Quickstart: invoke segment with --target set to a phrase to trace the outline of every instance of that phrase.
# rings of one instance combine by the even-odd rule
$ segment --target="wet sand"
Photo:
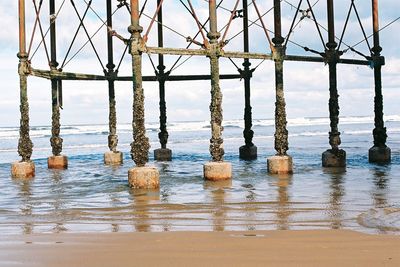
[[[0,266],[94,266],[98,267],[103,266],[400,266],[400,237],[391,235],[371,235],[345,230],[320,230],[292,231],[283,231],[219,232],[187,232],[127,233],[90,233],[86,234],[74,233],[48,234],[13,235],[0,237]]]

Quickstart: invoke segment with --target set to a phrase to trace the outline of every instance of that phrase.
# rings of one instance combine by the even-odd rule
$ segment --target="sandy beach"
[[[370,235],[344,230],[312,230],[310,231],[262,231],[240,232],[172,232],[150,233],[99,233],[81,234],[75,233],[53,234],[41,234],[6,236],[0,237],[0,266],[97,266],[238,266],[400,266],[400,237],[389,235]]]

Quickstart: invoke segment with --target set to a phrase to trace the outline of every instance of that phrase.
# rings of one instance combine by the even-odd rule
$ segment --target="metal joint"
[[[233,11],[230,13],[234,14],[232,20],[238,18],[243,18],[244,16],[243,14],[244,10],[242,9],[240,10]]]

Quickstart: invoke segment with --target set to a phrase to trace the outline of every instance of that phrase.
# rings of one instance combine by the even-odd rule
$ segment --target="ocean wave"
[[[359,215],[357,219],[359,224],[365,227],[371,228],[375,228],[382,231],[400,231],[400,208],[386,208],[382,209],[372,209],[366,212]]]
[[[103,124],[101,125],[66,125],[61,127],[61,135],[107,135],[109,130],[107,124]],[[169,132],[205,131],[209,131],[210,127],[210,121],[191,121],[187,122],[171,122],[166,125]],[[288,127],[299,127],[329,125],[330,121],[329,118],[323,117],[304,117],[300,118],[288,119]],[[370,116],[365,117],[340,117],[340,125],[349,124],[373,124],[374,118]],[[30,129],[30,137],[39,138],[51,136],[51,126],[35,126]],[[15,139],[19,138],[19,127],[4,127],[0,129],[0,139]],[[222,125],[227,129],[244,129],[244,122],[241,118],[237,120],[225,120]],[[263,127],[274,127],[275,123],[274,119],[255,119],[252,122],[254,128]],[[132,134],[132,125],[129,123],[122,123],[117,125],[117,134]],[[153,123],[146,123],[146,129],[151,132],[155,132],[159,131],[159,122],[155,122]],[[400,122],[400,115],[392,115],[384,117],[385,122]],[[368,131],[347,131],[346,134],[366,134]],[[305,132],[300,135],[308,136],[321,135],[317,132]],[[388,133],[396,133],[400,132],[400,128],[388,128]]]

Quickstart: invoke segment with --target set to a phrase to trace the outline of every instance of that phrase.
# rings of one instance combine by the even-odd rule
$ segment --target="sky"
[[[329,93],[328,67],[322,63],[284,62],[284,84],[288,118],[311,117],[327,117]],[[15,126],[19,124],[19,78],[17,73],[18,61],[18,1],[2,1],[0,8],[0,60],[1,95],[0,102],[0,126]],[[63,85],[64,107],[61,114],[61,124],[99,124],[108,122],[108,91],[106,82],[81,82],[66,81]],[[86,45],[75,57],[71,58],[87,40],[84,29],[80,29],[69,56],[65,56],[79,23],[71,2],[66,0],[57,18],[57,57],[59,63],[65,62],[64,71],[102,75],[102,69],[90,45]],[[338,65],[338,83],[340,116],[372,116],[374,91],[373,70],[366,66]],[[210,81],[193,81],[189,82],[166,82],[167,117],[169,121],[209,120]],[[386,115],[400,114],[398,106],[400,95],[400,50],[397,45],[400,41],[400,20],[381,31],[381,44],[386,61],[382,74],[384,99],[384,111]],[[252,60],[252,67],[257,67],[250,85],[254,119],[273,118],[275,101],[274,78],[274,63],[269,61]],[[166,47],[187,47],[186,36],[194,37],[197,32],[196,22],[178,1],[164,1],[164,24],[175,31],[165,28],[164,37]],[[29,76],[28,87],[31,125],[49,125],[51,121],[51,96],[50,81]],[[289,43],[286,53],[294,55],[311,55],[296,45],[304,46],[323,52],[323,47],[313,21],[305,17],[297,26],[290,38],[294,43]],[[102,25],[105,19],[105,1],[93,1],[92,10],[88,11],[85,21],[88,33],[92,35],[100,28],[93,41],[104,66],[107,62],[106,30]],[[243,80],[221,81],[224,116],[226,120],[243,118],[244,100]],[[132,119],[132,82],[116,82],[117,119],[121,123],[129,123]],[[146,121],[153,122],[158,120],[159,113],[158,84],[154,82],[145,82],[143,86],[145,91]],[[202,57],[193,57],[172,71],[172,74],[209,74],[209,59]],[[379,4],[380,10],[380,26],[383,27],[400,16],[400,3],[396,0],[381,0]],[[250,52],[270,53],[270,49],[265,34],[260,27],[253,24],[250,28]],[[343,39],[342,50],[365,39],[353,11]],[[224,47],[225,51],[239,51],[243,50],[241,32],[242,20],[235,18],[226,36],[231,41]],[[49,70],[45,50],[42,44],[32,58],[33,52],[40,42],[40,33],[37,27],[30,55],[33,68]],[[355,4],[367,36],[372,33],[371,0],[355,0]],[[335,33],[339,38],[342,33],[346,16],[349,9],[350,0],[335,1]],[[122,57],[119,75],[131,75],[131,59],[128,53],[122,58],[124,46],[120,40],[114,39],[116,65]],[[283,36],[287,34],[298,4],[297,0],[282,1],[282,16]],[[123,8],[115,11],[113,29],[126,38],[130,37],[127,31],[130,21],[128,12]],[[27,45],[29,48],[35,16],[34,8],[31,1],[26,0],[27,32]],[[326,27],[326,1],[313,0],[315,14],[319,25]],[[155,12],[155,1],[149,1],[140,20],[145,32],[149,28],[150,18]],[[201,0],[192,1],[200,21],[205,21],[208,16],[207,2]],[[220,58],[220,72],[224,74],[236,74],[236,68],[228,59]],[[49,28],[48,1],[44,1],[40,16],[44,33]],[[218,27],[222,33],[231,13],[222,8],[218,12]],[[153,75],[154,71],[148,56],[143,54],[143,75]],[[149,33],[148,46],[157,46],[156,24]],[[263,14],[272,7],[272,1],[259,1],[257,5]],[[269,12],[264,18],[267,28],[273,31],[273,12]],[[74,0],[79,13],[83,16],[87,0]],[[355,48],[366,55],[370,53],[365,41]],[[166,70],[170,69],[177,57],[171,56],[165,58]],[[254,7],[249,5],[249,19],[253,21],[258,19]],[[232,10],[236,1],[224,0],[222,7]],[[342,57],[362,59],[357,55],[349,51]],[[328,34],[321,28],[325,44]],[[235,60],[236,65],[241,66],[243,60]],[[157,66],[157,56],[153,55],[152,59]],[[301,9],[308,9],[304,0]],[[57,0],[57,10],[63,1]],[[49,35],[45,42],[49,47]],[[114,10],[118,2],[114,0]]]

